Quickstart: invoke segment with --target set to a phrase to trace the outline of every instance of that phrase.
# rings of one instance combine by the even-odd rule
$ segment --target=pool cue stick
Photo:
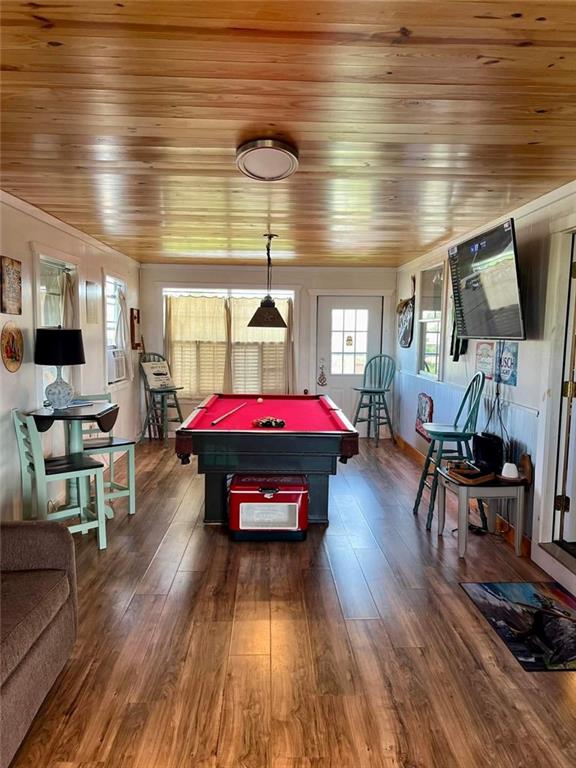
[[[243,403],[227,412],[211,422],[212,426],[216,425],[229,416],[233,414],[243,407],[248,403],[246,402]]]

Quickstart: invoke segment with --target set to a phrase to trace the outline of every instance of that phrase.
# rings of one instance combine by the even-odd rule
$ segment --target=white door
[[[378,296],[318,296],[317,333],[316,392],[328,394],[350,419],[353,417],[358,395],[353,388],[360,386],[365,365],[369,358],[381,352],[382,344],[383,298]],[[365,435],[365,423],[358,427],[361,435]]]

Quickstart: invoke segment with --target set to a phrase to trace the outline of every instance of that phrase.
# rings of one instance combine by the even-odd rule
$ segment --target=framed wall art
[[[24,354],[24,344],[23,335],[21,329],[12,322],[6,322],[2,328],[0,335],[0,350],[3,363],[5,367],[9,372],[14,373],[19,369],[22,363]]]
[[[413,338],[415,307],[415,276],[411,276],[412,294],[410,298],[401,300],[397,306],[396,310],[398,317],[398,342],[401,347],[408,348],[411,346]]]
[[[137,308],[130,308],[130,326],[131,348],[133,350],[142,350],[142,343],[140,329],[140,310]]]
[[[0,312],[8,314],[16,314],[20,315],[22,312],[22,284],[21,269],[22,265],[20,261],[3,256],[0,256]]]

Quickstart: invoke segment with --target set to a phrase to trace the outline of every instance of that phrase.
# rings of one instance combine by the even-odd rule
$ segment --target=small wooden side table
[[[515,540],[515,551],[517,556],[521,556],[521,546],[524,527],[524,503],[526,484],[521,481],[517,483],[506,483],[495,480],[487,485],[469,485],[458,483],[454,478],[450,477],[447,470],[443,467],[438,469],[438,536],[442,535],[445,523],[446,489],[452,490],[458,497],[458,557],[465,557],[468,537],[468,508],[470,499],[516,499]],[[492,510],[489,514],[489,530],[494,531],[495,514]]]

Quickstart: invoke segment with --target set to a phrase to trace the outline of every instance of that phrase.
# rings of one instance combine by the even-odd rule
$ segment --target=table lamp
[[[55,381],[46,387],[45,396],[50,406],[55,409],[62,409],[67,407],[73,399],[74,391],[72,386],[62,378],[61,371],[62,366],[85,364],[85,359],[81,329],[65,329],[59,328],[39,328],[36,332],[34,362],[39,365],[56,366],[57,374]]]

